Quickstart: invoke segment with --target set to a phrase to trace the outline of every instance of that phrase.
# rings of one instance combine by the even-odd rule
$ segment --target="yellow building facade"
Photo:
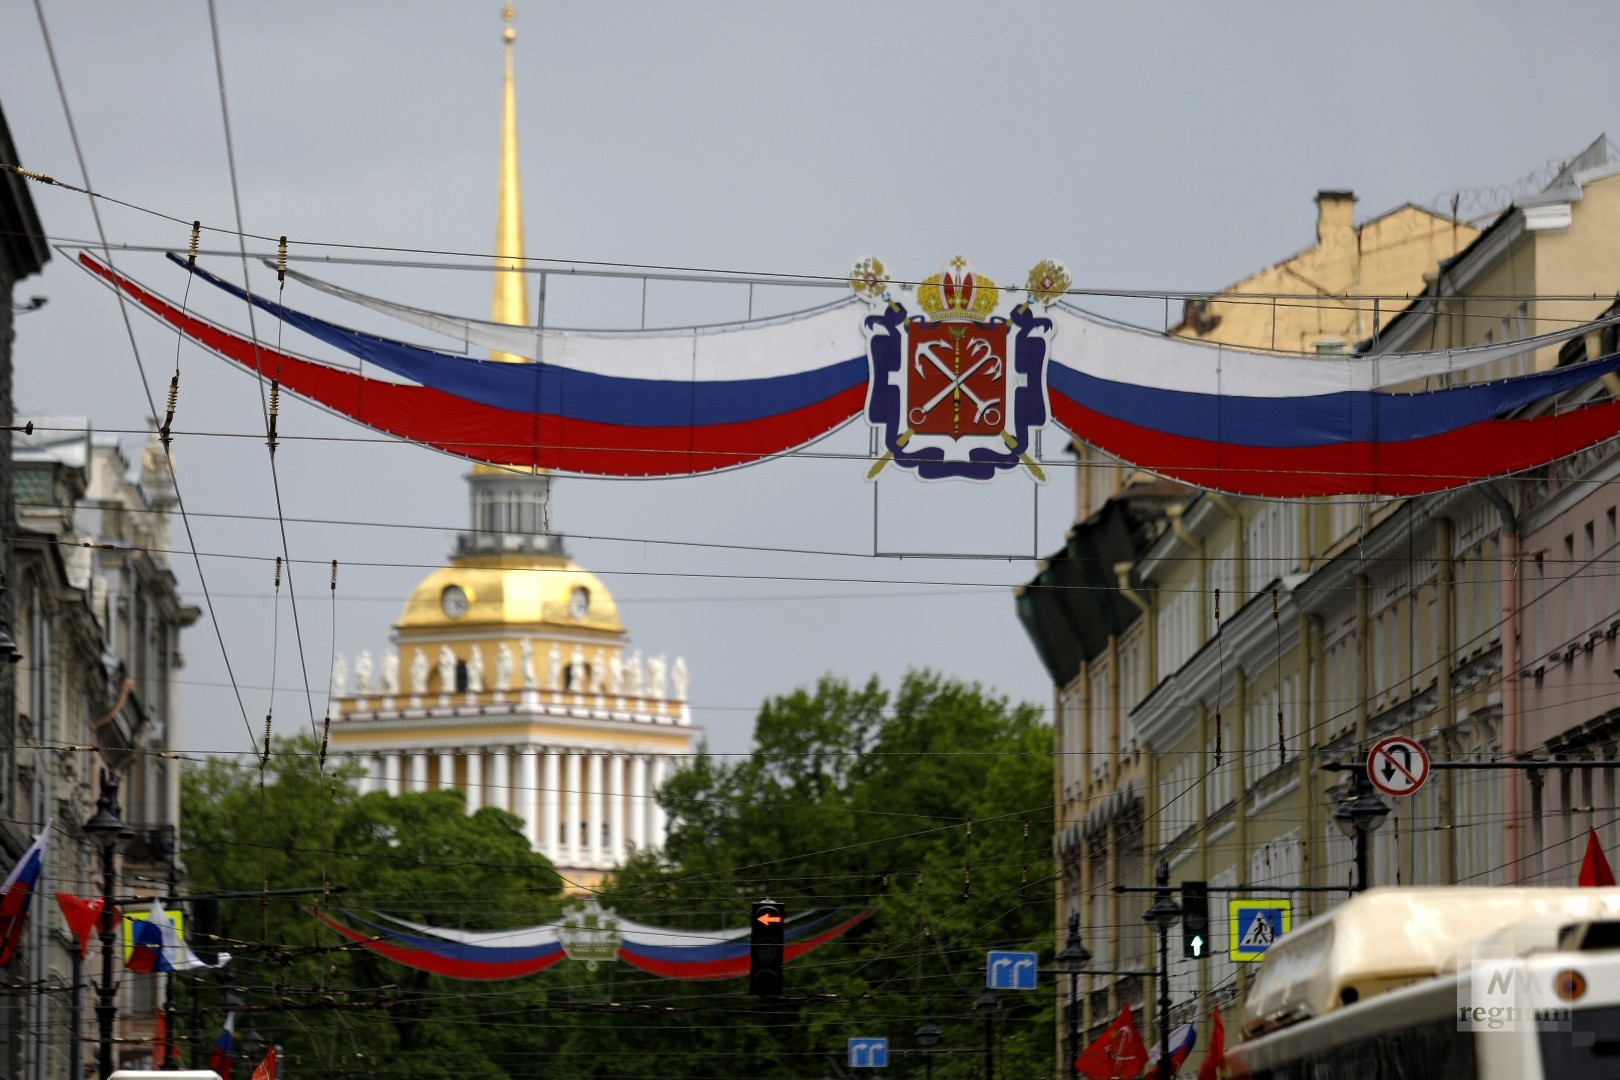
[[[1017,599],[1021,618],[1054,678],[1054,792],[1059,860],[1057,938],[1061,946],[1075,915],[1096,968],[1151,970],[1156,966],[1156,942],[1141,917],[1149,897],[1116,889],[1150,885],[1153,865],[1168,858],[1173,877],[1230,887],[1297,880],[1310,840],[1322,831],[1300,792],[1321,788],[1302,763],[1300,702],[1314,692],[1320,708],[1322,667],[1306,659],[1321,637],[1302,643],[1292,596],[1278,583],[1324,565],[1354,531],[1385,519],[1393,509],[1339,501],[1299,504],[1228,498],[1154,478],[1076,443],[1077,521],[1066,542]],[[1358,298],[1420,294],[1438,265],[1479,239],[1479,230],[1408,204],[1357,226],[1351,192],[1323,191],[1317,195],[1317,243],[1211,296],[1188,302],[1173,334],[1198,340],[1309,355],[1347,351],[1395,318],[1403,306]],[[1175,1025],[1193,1018],[1198,1004],[1237,993],[1239,969],[1226,960],[1224,928],[1216,927],[1217,956],[1206,962],[1171,960]],[[1090,977],[1078,1005],[1082,1041],[1089,1041],[1127,1002],[1149,1028],[1154,1022],[1151,979]],[[1059,1059],[1068,1055],[1066,1016],[1060,1024]]]
[[[1150,942],[1135,896],[1114,894],[1112,886],[1147,884],[1151,865],[1168,863],[1171,882],[1207,881],[1213,890],[1348,889],[1354,878],[1354,847],[1331,820],[1345,787],[1323,764],[1356,762],[1376,738],[1399,733],[1418,739],[1436,762],[1490,762],[1527,754],[1551,762],[1545,771],[1441,770],[1415,795],[1399,800],[1369,842],[1372,884],[1570,884],[1589,825],[1616,844],[1611,807],[1620,777],[1557,768],[1556,760],[1611,760],[1620,741],[1620,692],[1610,671],[1619,657],[1620,595],[1611,585],[1620,455],[1612,441],[1531,474],[1419,499],[1270,501],[1188,492],[1158,509],[1144,503],[1140,476],[1104,494],[1032,585],[1112,587],[1138,614],[1126,620],[1094,593],[1030,588],[1018,599],[1022,617],[1057,682],[1056,717],[1060,928],[1077,913],[1092,953],[1150,969]],[[1359,343],[1369,354],[1500,343],[1596,318],[1610,308],[1620,270],[1620,155],[1599,139],[1542,192],[1522,198],[1454,255],[1423,269],[1411,303],[1379,317],[1379,338]],[[1171,958],[1172,1024],[1196,1020],[1243,992],[1250,968],[1227,959],[1226,893],[1212,891],[1209,959]],[[1560,366],[1620,349],[1612,327],[1557,346],[1525,349],[1467,377],[1480,380]],[[1095,978],[1081,1004],[1083,1029],[1094,1033],[1123,1001],[1146,1006],[1140,981]],[[1295,925],[1346,894],[1293,892]],[[1093,629],[1065,652],[1060,596],[1083,597],[1088,610],[1067,613],[1069,626]],[[1612,376],[1571,392],[1554,408],[1604,398],[1618,389]],[[1094,629],[1112,609],[1115,622],[1100,640]]]
[[[1148,694],[1121,707],[1144,748],[1148,863],[1168,862],[1172,881],[1204,880],[1213,888],[1348,890],[1355,880],[1354,847],[1331,820],[1345,787],[1323,764],[1357,762],[1380,737],[1399,733],[1419,740],[1435,762],[1491,762],[1525,753],[1557,755],[1569,733],[1536,731],[1534,658],[1545,621],[1539,597],[1551,596],[1568,608],[1552,577],[1583,572],[1575,540],[1567,553],[1524,544],[1544,523],[1603,493],[1601,482],[1619,466],[1612,443],[1530,475],[1419,499],[1271,501],[1200,495],[1171,513],[1170,526],[1129,568],[1149,602],[1144,630],[1156,639],[1159,670]],[[1612,297],[1620,272],[1620,160],[1603,160],[1547,192],[1522,199],[1464,249],[1425,275],[1426,287],[1362,346],[1371,354],[1504,343],[1600,316]],[[1562,793],[1545,793],[1538,774],[1446,770],[1411,797],[1387,800],[1392,813],[1369,839],[1371,882],[1380,885],[1567,883],[1560,874],[1579,861],[1573,811],[1592,804],[1564,775]],[[1213,893],[1209,960],[1171,959],[1171,985],[1180,1023],[1244,992],[1251,968],[1229,961],[1225,895]],[[1528,349],[1467,375],[1476,382],[1570,363],[1569,345]],[[1303,891],[1292,894],[1295,926],[1348,894]],[[1615,710],[1620,696],[1587,681],[1583,727]],[[1579,402],[1611,393],[1612,377],[1570,395]],[[1600,740],[1572,739],[1590,757]]]
[[[478,465],[470,472],[470,529],[459,536],[447,565],[428,574],[406,600],[386,648],[337,658],[333,674],[332,749],[363,766],[362,789],[399,793],[454,788],[464,793],[469,813],[490,805],[520,816],[532,846],[551,859],[571,888],[588,887],[634,852],[660,846],[668,824],[655,796],[662,783],[692,752],[686,662],[633,649],[612,595],[595,575],[573,563],[549,525],[550,476]],[[514,83],[512,10],[508,8],[493,311],[495,321],[528,326]],[[524,362],[500,353],[493,362]]]

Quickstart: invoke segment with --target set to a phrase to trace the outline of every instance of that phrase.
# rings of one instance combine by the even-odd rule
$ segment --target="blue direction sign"
[[[848,1043],[848,1068],[883,1068],[888,1066],[888,1043],[886,1038],[849,1038]]]
[[[1282,898],[1248,898],[1230,900],[1229,905],[1230,935],[1230,956],[1232,960],[1251,962],[1261,960],[1274,942],[1291,929],[1291,900]]]
[[[989,951],[987,955],[986,984],[989,989],[1020,990],[1035,990],[1037,985],[1037,954],[1033,952],[1011,951]]]

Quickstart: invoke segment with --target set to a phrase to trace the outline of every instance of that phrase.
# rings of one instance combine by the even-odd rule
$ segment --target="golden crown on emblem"
[[[944,269],[926,278],[917,288],[918,305],[932,318],[939,321],[968,321],[981,323],[988,321],[1000,301],[1000,288],[992,279],[977,272],[965,258],[958,256],[951,259]]]

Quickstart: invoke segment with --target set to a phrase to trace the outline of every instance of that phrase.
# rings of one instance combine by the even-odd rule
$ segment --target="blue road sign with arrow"
[[[888,1042],[886,1038],[849,1038],[848,1043],[848,1068],[885,1068],[888,1064]]]
[[[987,955],[986,984],[989,989],[1018,990],[1035,990],[1037,983],[1037,956],[1036,952],[1012,951],[989,951]]]

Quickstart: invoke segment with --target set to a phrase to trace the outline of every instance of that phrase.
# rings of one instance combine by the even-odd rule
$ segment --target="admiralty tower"
[[[667,822],[653,795],[690,752],[696,729],[690,725],[686,663],[633,649],[613,596],[597,577],[573,563],[548,521],[550,475],[476,465],[469,474],[471,530],[459,535],[447,565],[431,572],[407,598],[387,648],[339,657],[333,668],[332,750],[363,765],[362,791],[413,792],[454,787],[464,793],[469,813],[493,805],[521,817],[531,845],[551,859],[571,888],[590,886],[634,851],[661,846]],[[524,251],[513,66],[512,10],[506,9],[505,64],[493,319],[513,325],[529,325],[524,273],[499,271],[521,268]],[[529,362],[497,353],[492,362]]]

